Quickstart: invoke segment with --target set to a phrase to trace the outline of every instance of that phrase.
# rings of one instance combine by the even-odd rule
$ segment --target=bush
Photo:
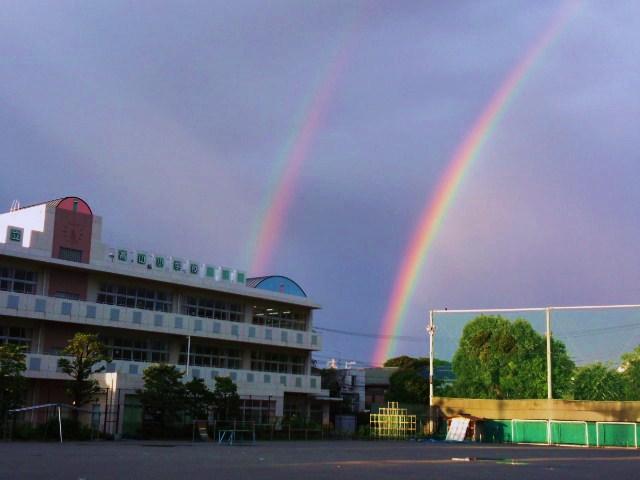
[[[59,440],[60,436],[59,427],[59,423],[57,418],[52,418],[45,423],[37,425],[33,425],[28,423],[16,423],[12,430],[12,439],[17,440],[35,440],[39,441],[46,440]],[[86,441],[100,436],[100,432],[92,431],[90,427],[82,424],[76,420],[70,419],[62,419],[62,429],[63,441],[71,440],[78,441]]]

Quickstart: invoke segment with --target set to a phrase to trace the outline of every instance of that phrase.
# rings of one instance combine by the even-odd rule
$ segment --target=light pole
[[[186,370],[186,375],[184,376],[188,377],[189,373],[190,357],[191,338],[189,334],[187,337],[188,340],[187,347]]]

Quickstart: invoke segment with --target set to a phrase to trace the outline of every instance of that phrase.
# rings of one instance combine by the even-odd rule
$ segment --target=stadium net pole
[[[551,322],[551,310],[548,306],[545,310],[546,332],[547,333],[546,337],[547,371],[547,388],[548,392],[547,399],[553,399],[552,386],[552,361]]]
[[[434,433],[434,421],[433,416],[434,408],[434,403],[433,399],[434,395],[434,388],[433,384],[434,374],[434,339],[435,331],[433,310],[429,310],[429,323],[427,329],[429,337],[429,429],[430,433]]]
[[[62,431],[61,412],[61,408],[59,404],[57,407],[58,415],[59,427],[59,431],[60,443],[64,442],[63,441]]]

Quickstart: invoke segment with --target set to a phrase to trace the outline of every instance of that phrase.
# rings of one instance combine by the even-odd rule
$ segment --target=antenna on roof
[[[13,200],[11,205],[10,212],[13,212],[20,209],[20,204],[19,200],[15,199],[16,200]]]

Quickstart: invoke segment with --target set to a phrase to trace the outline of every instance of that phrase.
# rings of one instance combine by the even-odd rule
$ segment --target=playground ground
[[[295,478],[307,480],[324,479],[443,479],[447,480],[466,479],[582,479],[637,478],[640,470],[640,451],[629,449],[599,449],[514,445],[460,444],[402,441],[299,441],[259,442],[255,445],[239,446],[223,446],[212,443],[121,441],[109,442],[30,443],[26,442],[0,443],[0,479],[94,480],[107,479],[181,479],[196,478],[276,480]]]

